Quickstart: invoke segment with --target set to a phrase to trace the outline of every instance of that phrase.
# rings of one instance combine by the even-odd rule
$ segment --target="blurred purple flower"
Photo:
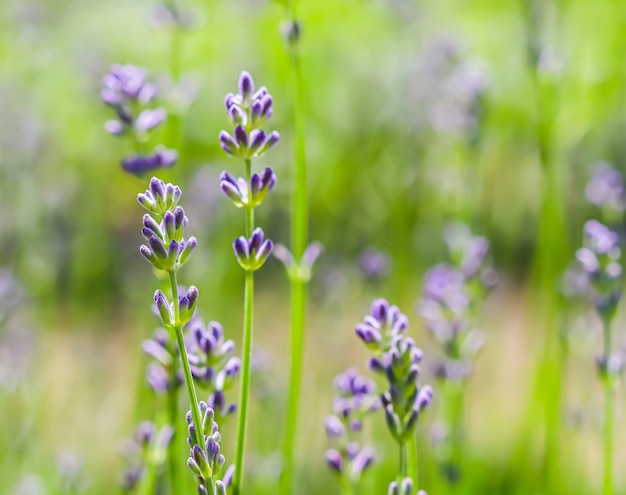
[[[626,197],[624,187],[623,177],[621,173],[606,162],[598,162],[594,167],[592,176],[586,186],[585,193],[588,201],[593,204],[602,207],[607,207],[614,210],[622,212],[626,209]]]

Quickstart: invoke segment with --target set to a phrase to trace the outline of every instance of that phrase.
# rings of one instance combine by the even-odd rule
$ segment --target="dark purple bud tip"
[[[250,101],[254,90],[254,82],[252,76],[246,71],[242,71],[239,80],[239,91],[245,101]]]

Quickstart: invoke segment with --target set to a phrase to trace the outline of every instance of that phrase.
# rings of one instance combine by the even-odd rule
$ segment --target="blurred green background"
[[[471,381],[466,419],[468,472],[463,493],[545,494],[543,378],[545,350],[563,328],[569,331],[564,401],[556,471],[558,494],[599,493],[601,419],[593,356],[600,348],[596,322],[583,310],[561,304],[558,279],[580,243],[583,220],[598,214],[586,202],[583,191],[593,163],[603,158],[622,170],[626,167],[626,6],[617,0],[436,0],[303,0],[299,9],[303,25],[302,56],[307,98],[307,150],[310,184],[311,237],[327,247],[312,283],[298,465],[302,494],[334,493],[334,481],[324,464],[323,417],[331,410],[331,378],[351,365],[365,368],[366,351],[352,333],[374,297],[385,297],[398,304],[412,319],[412,334],[426,352],[425,382],[432,343],[414,310],[426,268],[446,258],[441,229],[457,219],[489,238],[501,282],[482,313],[487,342]],[[165,88],[170,68],[170,34],[151,28],[147,20],[154,3],[148,0],[1,0],[0,11],[0,266],[11,271],[0,293],[8,306],[19,285],[20,304],[0,332],[0,492],[10,494],[59,493],[59,463],[77,456],[88,494],[114,494],[124,461],[118,450],[137,422],[150,416],[156,401],[143,382],[146,359],[139,346],[156,325],[150,314],[151,296],[158,283],[138,251],[142,211],[135,199],[150,179],[128,176],[118,164],[131,145],[104,132],[103,122],[113,114],[99,99],[101,79],[113,62],[141,65]],[[219,191],[219,172],[241,173],[240,164],[221,151],[216,135],[227,125],[222,97],[234,88],[244,68],[275,97],[271,126],[283,135],[279,147],[255,166],[273,166],[278,176],[277,188],[259,211],[259,223],[275,242],[288,242],[289,173],[293,146],[288,61],[279,30],[284,8],[267,0],[211,1],[179,0],[194,11],[196,26],[182,39],[180,63],[183,77],[197,87],[197,98],[181,119],[180,163],[158,176],[180,184],[192,234],[201,246],[181,276],[181,283],[198,285],[203,316],[222,321],[228,337],[239,342],[243,277],[229,246],[243,229],[243,217]],[[274,493],[288,366],[288,285],[281,264],[273,260],[259,273],[255,343],[259,361],[250,442],[253,493]],[[366,479],[364,493],[384,493],[395,468],[395,452],[380,417],[371,420],[371,436],[382,458]],[[420,423],[422,488],[436,486],[437,475],[429,444],[429,427],[437,418],[437,403]],[[389,272],[373,280],[360,270],[358,258],[370,248],[389,256]],[[178,142],[174,126],[165,122],[157,141],[172,146]],[[232,458],[234,423],[223,427],[223,450]],[[620,433],[616,466],[626,462]],[[626,478],[618,468],[618,486],[626,487]],[[617,425],[624,421],[620,402]]]

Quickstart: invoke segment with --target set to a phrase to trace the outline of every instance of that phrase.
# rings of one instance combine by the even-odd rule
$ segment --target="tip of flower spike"
[[[248,71],[242,71],[239,78],[239,91],[245,101],[250,101],[251,97],[254,92],[254,82],[252,77]]]

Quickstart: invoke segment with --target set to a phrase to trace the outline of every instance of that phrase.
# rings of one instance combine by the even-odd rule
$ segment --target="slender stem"
[[[178,387],[176,383],[177,377],[177,367],[172,363],[170,374],[170,388],[167,395],[168,416],[168,421],[173,431],[173,435],[168,447],[168,466],[171,489],[172,493],[176,493],[180,486],[179,482],[178,469],[179,460],[177,451],[180,419],[178,409]]]
[[[195,427],[196,435],[196,443],[202,448],[204,443],[203,436],[202,425],[196,392],[191,371],[182,331],[182,326],[180,323],[180,313],[176,270],[169,271],[174,310],[174,328],[176,335],[178,345],[189,399],[191,408],[192,418]]]
[[[407,466],[408,477],[414,481],[414,486],[419,489],[419,480],[418,459],[418,455],[417,436],[416,431],[410,438],[408,442],[407,449],[407,458],[408,468]]]
[[[244,328],[242,350],[242,362],[241,383],[239,403],[238,427],[236,445],[235,471],[234,475],[233,494],[238,495],[241,493],[241,488],[243,476],[243,465],[245,445],[245,438],[251,374],[251,354],[253,325],[252,327],[253,313],[254,278],[252,271],[245,271],[244,308]]]
[[[294,131],[295,137],[294,155],[295,170],[292,176],[292,184],[291,207],[292,211],[291,228],[291,235],[292,253],[296,259],[300,260],[308,242],[308,201],[305,136],[305,118],[304,91],[300,59],[297,47],[293,47],[291,52],[293,93],[294,97],[293,108]]]
[[[307,186],[304,90],[299,52],[298,39],[290,45],[291,78],[293,101],[294,145],[294,169],[291,175],[292,188],[291,199],[291,250],[294,257],[300,263],[308,242],[308,193]],[[301,391],[307,292],[306,282],[291,276],[291,357],[289,390],[286,425],[283,449],[283,459],[284,467],[280,493],[287,495],[293,492],[293,478],[294,454],[297,437],[298,414]],[[292,23],[297,23],[297,17],[295,0],[288,3],[288,15]]]
[[[344,473],[343,472],[340,476],[340,480],[341,492],[342,495],[353,495],[353,485],[348,474]]]
[[[613,381],[610,370],[607,370],[604,378],[605,396],[604,440],[604,466],[603,489],[603,495],[613,495],[613,464],[614,442],[614,425],[615,421],[614,400],[614,392]],[[607,367],[611,354],[611,333],[609,321],[604,320],[604,356]]]
[[[254,281],[254,271],[245,271],[244,298],[244,317],[243,326],[241,382],[239,400],[238,423],[236,443],[235,466],[233,485],[233,495],[240,495],[242,486],[246,428],[251,376],[251,363],[253,328]],[[245,231],[246,237],[250,237],[254,228],[254,208],[250,205],[245,206]],[[247,186],[250,192],[251,166],[251,160],[245,160]]]
[[[153,495],[155,492],[156,482],[158,474],[158,467],[152,459],[148,459],[146,463],[145,470],[138,491],[137,490],[138,495]]]
[[[401,482],[407,475],[407,447],[405,442],[399,442],[398,447],[399,445],[399,463],[398,478],[398,482]]]
[[[297,433],[297,425],[299,402],[301,391],[304,336],[303,328],[305,315],[306,293],[306,282],[297,279],[291,281],[291,363],[288,407],[283,449],[284,469],[282,482],[283,494],[291,493],[292,479],[294,460],[295,441]]]

